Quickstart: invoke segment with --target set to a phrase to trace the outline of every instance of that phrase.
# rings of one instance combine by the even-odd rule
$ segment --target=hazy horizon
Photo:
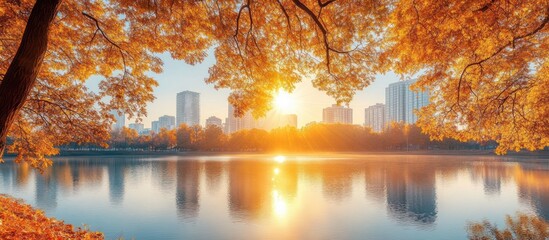
[[[142,122],[145,128],[151,128],[151,122],[157,120],[161,116],[165,115],[176,116],[176,94],[186,90],[200,93],[200,124],[204,125],[206,119],[211,116],[216,116],[224,121],[227,116],[229,90],[223,89],[216,90],[213,85],[205,83],[204,79],[208,77],[208,69],[216,62],[211,50],[202,63],[194,65],[187,64],[181,60],[175,60],[168,54],[158,55],[164,63],[164,71],[159,74],[152,73],[148,75],[158,81],[159,86],[154,88],[154,95],[156,99],[152,102],[147,104],[147,115]],[[333,98],[313,87],[310,80],[305,79],[297,84],[295,90],[290,94],[295,104],[287,114],[298,114],[298,127],[301,127],[312,121],[322,122],[322,109],[330,106],[335,103]],[[364,109],[377,103],[385,103],[385,88],[391,83],[398,82],[401,78],[393,72],[382,75],[376,75],[376,80],[364,90],[357,92],[349,106],[353,109],[353,124],[364,124]],[[97,81],[88,81],[87,84],[90,89],[96,89]],[[126,125],[134,123],[136,119],[126,119]]]

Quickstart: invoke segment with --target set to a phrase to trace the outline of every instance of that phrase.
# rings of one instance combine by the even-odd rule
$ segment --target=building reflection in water
[[[428,163],[418,160],[418,162],[413,164],[406,163],[396,164],[382,163],[384,162],[368,163],[364,166],[365,186],[366,196],[371,199],[379,203],[383,202],[386,199],[388,215],[400,222],[412,222],[416,224],[427,225],[435,223],[437,214],[436,187],[436,168],[430,168]]]
[[[161,190],[165,192],[171,192],[175,187],[177,171],[177,158],[169,158],[165,161],[151,161],[151,169],[152,181],[157,185],[158,185]]]
[[[295,162],[281,161],[232,161],[228,163],[229,177],[229,197],[228,195],[230,213],[233,218],[240,219],[256,219],[262,217],[268,217],[272,215],[279,217],[285,216],[291,203],[297,194],[297,166]]]
[[[271,164],[263,161],[230,161],[229,163],[228,183],[229,189],[228,194],[229,208],[231,217],[238,219],[252,219],[257,218],[267,213],[267,205],[270,198],[272,189],[271,187],[273,175],[276,174]]]
[[[353,176],[358,170],[355,166],[346,164],[338,164],[334,162],[323,164],[315,167],[320,167],[322,179],[323,194],[329,199],[337,202],[342,201],[350,197],[352,194]]]
[[[386,193],[386,171],[385,167],[381,166],[377,168],[371,167],[364,167],[365,186],[366,196],[371,199],[379,203],[381,203],[384,201]]]
[[[124,182],[125,168],[128,164],[126,161],[120,160],[112,160],[107,163],[107,168],[109,183],[109,195],[110,203],[115,205],[119,205],[123,201],[125,186]]]
[[[186,220],[194,220],[198,216],[200,207],[199,198],[200,181],[199,177],[200,171],[200,163],[196,161],[186,160],[177,161],[176,196],[176,204],[179,217]]]
[[[521,164],[521,166],[514,169],[514,177],[518,187],[519,195],[522,201],[526,202],[533,206],[538,215],[547,221],[549,221],[549,164]]]
[[[45,170],[44,174],[35,178],[35,185],[36,189],[35,194],[36,204],[39,208],[47,210],[53,209],[57,207],[57,185],[55,177],[56,169],[52,167],[46,170]]]
[[[108,199],[111,204],[122,205],[133,199],[125,199],[124,194],[132,188],[127,185],[135,181],[139,184],[146,179],[136,175],[135,169],[141,166],[150,167],[153,185],[162,191],[170,192],[168,201],[172,201],[175,192],[175,208],[180,219],[193,222],[199,215],[201,204],[201,179],[206,180],[202,187],[208,194],[202,197],[215,196],[221,199],[219,206],[227,206],[230,219],[250,222],[260,218],[303,217],[298,215],[309,206],[307,201],[318,201],[317,206],[327,206],[334,203],[347,204],[347,200],[356,196],[353,185],[364,191],[367,200],[373,200],[375,207],[385,207],[388,216],[394,221],[412,223],[419,226],[433,226],[441,209],[437,209],[437,180],[448,181],[464,181],[483,188],[486,195],[497,195],[505,189],[506,184],[516,184],[520,200],[533,208],[540,217],[549,221],[549,165],[541,163],[510,163],[502,161],[436,161],[436,165],[428,159],[415,158],[403,161],[396,157],[387,157],[382,160],[300,161],[289,159],[283,161],[272,159],[256,159],[221,161],[197,161],[189,159],[171,159],[139,160],[120,158],[80,158],[75,160],[59,159],[41,175],[24,164],[15,164],[9,161],[0,165],[0,189],[10,194],[18,189],[31,189],[30,195],[35,197],[37,207],[49,210],[62,204],[62,198],[83,191],[90,191],[101,185],[108,173]],[[318,199],[306,199],[306,197],[319,193]],[[357,205],[356,208],[367,208],[373,205]],[[319,186],[318,192],[311,193],[315,186]],[[331,203],[322,205],[327,199]],[[305,180],[300,186],[299,180]],[[305,197],[298,198],[299,193]],[[321,213],[327,210],[319,209]]]
[[[224,170],[224,162],[218,161],[207,161],[203,163],[204,165],[204,169],[206,177],[206,182],[208,190],[212,192],[216,192],[220,188],[222,181],[222,174]]]

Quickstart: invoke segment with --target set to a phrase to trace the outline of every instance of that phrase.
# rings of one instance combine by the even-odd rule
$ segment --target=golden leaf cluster
[[[78,228],[76,229],[71,225],[55,219],[46,217],[42,211],[34,209],[29,205],[20,202],[9,197],[0,195],[0,239],[10,240],[11,239],[16,240],[20,239],[33,240],[56,239],[83,239],[87,240],[104,239],[103,233],[98,232],[93,232]]]
[[[149,74],[162,72],[162,63],[157,54],[168,53],[174,58],[193,64],[204,60],[208,49],[213,48],[217,63],[209,69],[210,75],[205,81],[216,87],[233,90],[228,101],[235,106],[237,116],[252,110],[256,116],[266,113],[273,97],[280,88],[291,92],[302,79],[312,79],[313,85],[343,104],[351,102],[354,93],[368,86],[378,74],[391,70],[404,75],[419,75],[419,80],[415,87],[430,89],[432,104],[420,111],[420,126],[435,139],[450,137],[462,140],[499,141],[498,153],[523,149],[536,150],[549,145],[549,96],[546,89],[549,84],[549,26],[549,2],[541,0],[482,1],[386,0],[359,1],[349,0],[183,1],[79,0],[62,2],[50,30],[48,48],[36,83],[9,134],[14,143],[9,148],[36,167],[49,165],[44,157],[57,153],[54,147],[71,142],[104,144],[109,136],[108,130],[114,119],[109,111],[116,110],[139,120],[146,114],[146,104],[154,99],[153,88],[158,84]],[[16,52],[34,1],[0,1],[0,77],[5,72]],[[88,89],[91,80],[97,82],[98,92]]]

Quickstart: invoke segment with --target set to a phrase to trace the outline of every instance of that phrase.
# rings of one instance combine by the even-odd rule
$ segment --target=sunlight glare
[[[279,195],[277,190],[273,190],[273,199],[274,205],[273,203],[273,208],[275,215],[281,217],[281,216],[285,216],[287,212],[287,206],[285,200]]]
[[[285,162],[286,158],[285,156],[280,155],[278,156],[277,156],[273,159],[279,163],[281,163]]]
[[[279,90],[277,94],[274,99],[274,104],[277,110],[285,112],[291,112],[295,106],[295,102],[292,96],[287,92],[283,90]]]
[[[275,175],[278,175],[280,171],[278,168],[275,168],[274,171]]]

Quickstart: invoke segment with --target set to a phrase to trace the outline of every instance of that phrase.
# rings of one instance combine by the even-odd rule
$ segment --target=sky
[[[176,116],[176,93],[187,90],[200,93],[200,121],[203,126],[207,117],[215,116],[224,120],[228,113],[228,103],[227,99],[230,93],[228,89],[215,90],[213,85],[206,84],[204,80],[208,75],[208,69],[216,62],[212,53],[201,63],[196,65],[189,65],[182,61],[172,59],[169,54],[163,54],[159,56],[164,62],[164,71],[159,74],[150,74],[158,81],[159,86],[154,89],[155,100],[147,106],[148,115],[142,121],[146,129],[151,127],[151,121],[157,120],[159,116],[167,115]],[[304,80],[296,85],[296,89],[290,94],[293,104],[287,113],[293,113],[298,115],[298,128],[314,121],[318,122],[322,121],[322,109],[330,106],[336,102],[324,93],[314,88],[311,82]],[[364,124],[364,109],[371,105],[385,102],[385,88],[391,83],[399,81],[400,77],[390,71],[388,74],[376,76],[376,80],[369,86],[356,94],[350,105],[353,110],[353,124]],[[136,121],[131,119],[126,121],[126,125]]]

